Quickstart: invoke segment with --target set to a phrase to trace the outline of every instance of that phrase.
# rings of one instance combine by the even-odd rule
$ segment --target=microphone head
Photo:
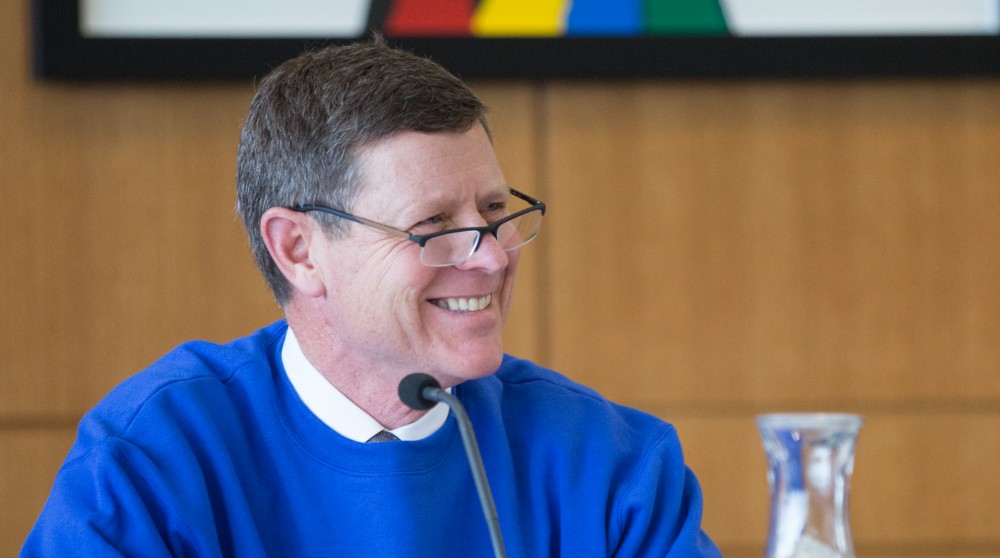
[[[425,373],[417,373],[408,374],[400,383],[398,389],[398,394],[401,401],[409,407],[416,410],[426,410],[435,406],[437,402],[426,398],[424,395],[425,388],[435,388],[440,389],[440,383],[433,377]]]

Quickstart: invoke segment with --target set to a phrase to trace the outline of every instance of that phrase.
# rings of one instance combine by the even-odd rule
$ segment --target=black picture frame
[[[609,80],[646,79],[755,79],[782,78],[841,79],[887,77],[943,77],[1000,76],[1000,35],[926,36],[789,37],[754,38],[729,36],[507,38],[389,38],[392,44],[432,58],[464,79],[586,79]],[[281,62],[313,47],[345,40],[265,38],[86,38],[79,31],[79,3],[74,0],[32,0],[32,66],[35,77],[44,80],[97,81],[231,81],[256,79]]]

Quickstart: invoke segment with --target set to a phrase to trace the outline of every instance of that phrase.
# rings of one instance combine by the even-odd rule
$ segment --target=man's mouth
[[[488,307],[492,299],[492,294],[487,294],[486,296],[480,297],[456,298],[445,298],[432,300],[431,302],[443,309],[462,312],[473,312],[482,310]]]

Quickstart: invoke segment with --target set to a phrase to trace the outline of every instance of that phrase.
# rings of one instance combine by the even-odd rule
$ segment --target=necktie
[[[383,430],[378,433],[369,439],[366,443],[386,442],[397,441],[400,439],[390,432]]]

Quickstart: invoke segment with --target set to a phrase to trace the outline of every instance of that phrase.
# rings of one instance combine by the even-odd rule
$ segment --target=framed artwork
[[[375,31],[382,34],[393,44],[434,59],[465,79],[631,79],[852,78],[856,77],[1000,75],[1000,0],[33,0],[33,70],[38,78],[66,80],[247,80],[261,75],[285,59],[324,44],[362,40]]]

